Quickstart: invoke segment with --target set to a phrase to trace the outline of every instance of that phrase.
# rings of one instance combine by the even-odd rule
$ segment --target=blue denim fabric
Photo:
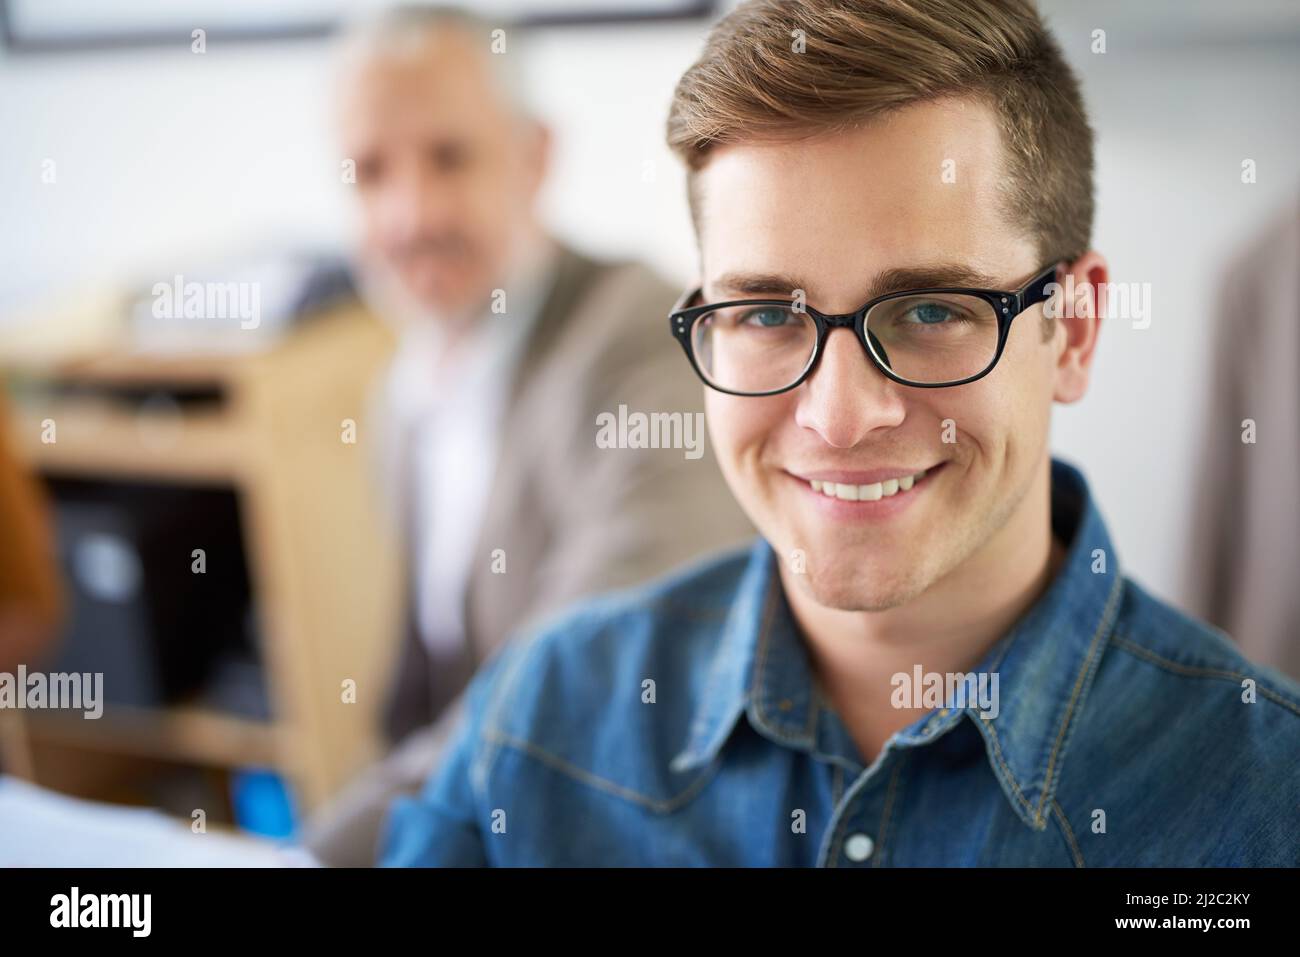
[[[507,645],[476,677],[446,761],[417,797],[399,799],[391,810],[379,857],[385,865],[1060,866],[1297,865],[1300,861],[1300,686],[1276,672],[1247,662],[1225,635],[1165,605],[1120,573],[1111,541],[1081,473],[1058,459],[1052,462],[1053,526],[1069,547],[1066,564],[1046,592],[975,669],[1000,675],[997,717],[981,717],[979,705],[933,710],[892,737],[867,768],[846,728],[817,690],[767,543],[686,569],[656,583],[590,601]],[[647,679],[654,681],[654,703],[645,702]]]

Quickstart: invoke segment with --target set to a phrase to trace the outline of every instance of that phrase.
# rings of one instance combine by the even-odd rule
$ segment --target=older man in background
[[[702,432],[684,428],[673,434],[695,448],[605,448],[597,426],[635,413],[668,413],[676,424],[695,425],[703,397],[661,327],[677,291],[640,264],[597,262],[551,239],[539,223],[534,206],[548,166],[549,134],[521,105],[513,52],[502,54],[496,27],[455,11],[400,10],[368,23],[346,40],[338,99],[345,156],[354,163],[363,230],[363,276],[368,298],[402,325],[400,347],[384,386],[379,421],[386,438],[385,473],[410,562],[410,618],[386,715],[386,731],[398,747],[383,764],[370,770],[309,828],[307,846],[325,864],[371,864],[386,807],[396,795],[415,791],[434,765],[460,704],[457,697],[478,664],[517,627],[584,594],[640,581],[700,553],[726,547],[753,533],[727,492],[711,455],[701,455]]]

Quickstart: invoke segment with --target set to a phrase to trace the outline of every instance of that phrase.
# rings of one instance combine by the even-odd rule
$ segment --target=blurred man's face
[[[417,50],[378,56],[348,72],[341,85],[341,131],[345,155],[354,160],[363,222],[363,254],[367,261],[398,280],[404,292],[424,308],[438,315],[457,316],[482,308],[500,281],[522,223],[531,222],[532,208],[544,167],[544,135],[538,127],[514,114],[491,74],[486,39],[481,43],[450,28],[422,41]]]
[[[850,329],[831,331],[817,371],[795,390],[771,397],[737,397],[705,389],[710,432],[724,473],[743,508],[782,557],[803,549],[807,574],[790,576],[821,605],[848,610],[880,610],[906,603],[976,552],[1013,514],[1046,456],[1056,357],[1064,347],[1065,329],[1043,342],[1041,304],[1016,319],[999,365],[983,379],[961,386],[928,390],[896,384],[875,369]],[[734,144],[720,148],[698,175],[704,301],[791,296],[803,288],[809,305],[828,313],[851,313],[871,297],[875,277],[886,270],[960,267],[987,275],[995,288],[1016,289],[1040,269],[1032,239],[1004,221],[998,186],[1004,158],[994,113],[979,104],[951,102],[916,105],[863,130],[787,145]],[[910,489],[872,501],[845,501],[813,489],[811,478],[863,485],[925,471]],[[945,159],[955,161],[956,182],[944,182]]]

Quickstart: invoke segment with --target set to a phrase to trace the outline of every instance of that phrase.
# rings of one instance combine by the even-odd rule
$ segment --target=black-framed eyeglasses
[[[691,306],[703,291],[698,288],[682,297],[669,315],[671,329],[703,383],[719,391],[740,396],[775,395],[795,388],[810,376],[818,364],[831,329],[852,328],[874,365],[888,378],[900,384],[924,388],[950,387],[972,382],[988,374],[1001,358],[1014,318],[1032,306],[1049,298],[1060,262],[1046,267],[1017,291],[965,288],[931,288],[893,292],[874,298],[852,313],[829,315],[796,301],[775,299],[738,300]]]

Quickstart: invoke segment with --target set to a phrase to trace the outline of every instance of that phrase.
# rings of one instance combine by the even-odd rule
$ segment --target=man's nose
[[[419,233],[421,216],[419,204],[414,199],[411,188],[405,183],[399,182],[388,183],[375,200],[375,213],[383,238],[390,243],[404,243]]]
[[[796,411],[798,425],[815,430],[827,444],[837,448],[851,448],[861,443],[876,429],[897,427],[904,419],[905,410],[902,391],[905,387],[890,380],[874,366],[852,329],[835,329],[830,332],[817,367],[809,379],[798,389],[801,393]]]
[[[447,189],[419,174],[410,174],[391,183],[380,199],[380,215],[385,235],[393,242],[412,241],[427,233],[436,233],[444,229],[452,214],[452,198]]]

